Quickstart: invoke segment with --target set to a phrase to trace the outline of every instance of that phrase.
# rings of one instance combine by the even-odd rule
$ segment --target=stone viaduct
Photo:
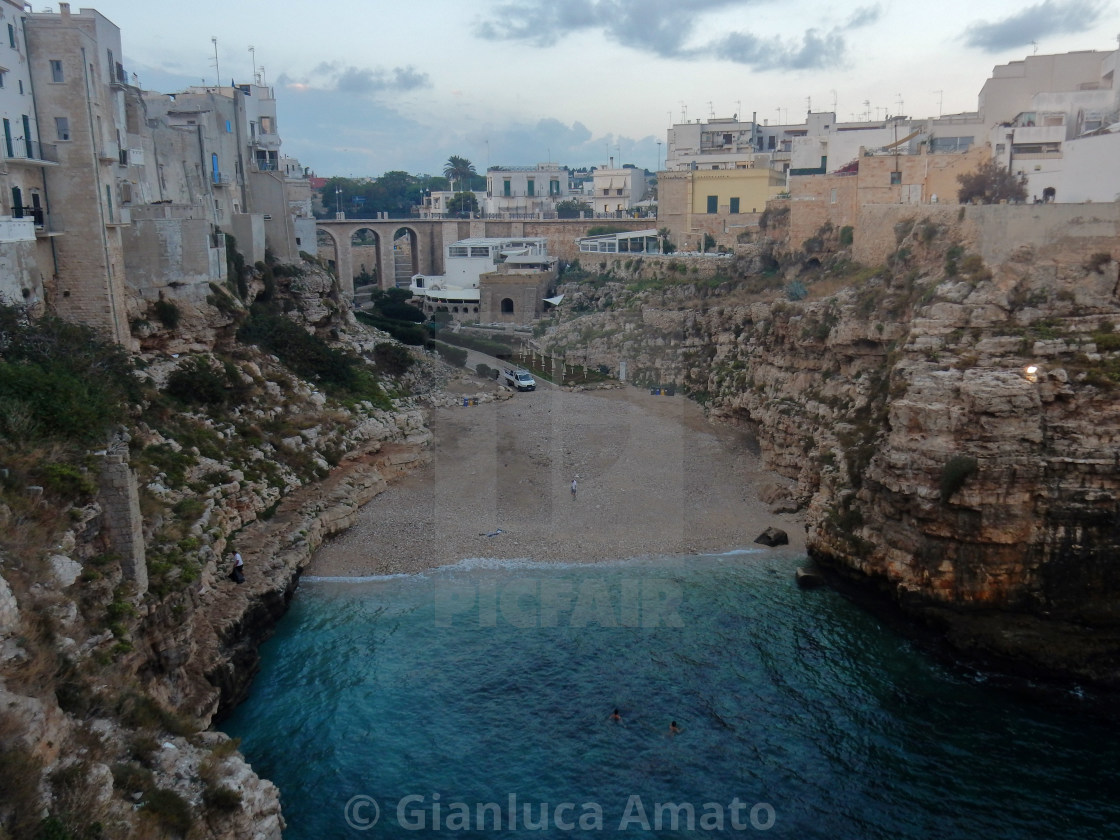
[[[627,230],[641,230],[657,227],[657,219],[574,219],[570,220],[446,219],[414,219],[350,219],[317,221],[318,256],[333,263],[344,293],[353,296],[356,270],[355,250],[365,249],[376,255],[372,262],[376,265],[378,282],[381,288],[392,287],[396,273],[397,256],[403,254],[411,258],[411,269],[407,274],[441,274],[445,271],[444,260],[445,246],[464,238],[503,237],[543,237],[547,239],[549,253],[567,261],[579,257],[577,239],[594,227],[607,226]]]

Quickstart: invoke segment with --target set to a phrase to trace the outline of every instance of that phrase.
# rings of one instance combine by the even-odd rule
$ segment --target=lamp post
[[[336,186],[336,220],[341,220],[343,216],[341,209],[341,187]]]

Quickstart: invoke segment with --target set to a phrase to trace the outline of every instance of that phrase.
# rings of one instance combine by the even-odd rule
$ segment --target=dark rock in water
[[[773,547],[788,544],[789,541],[786,532],[780,529],[769,527],[761,534],[756,538],[755,543],[764,545],[768,547]]]
[[[822,575],[815,571],[800,567],[796,570],[795,577],[796,581],[799,587],[804,588],[816,588],[824,585],[825,581]]]

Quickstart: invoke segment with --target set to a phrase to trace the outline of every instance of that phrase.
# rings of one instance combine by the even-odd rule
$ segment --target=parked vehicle
[[[534,378],[527,370],[520,368],[505,368],[502,375],[505,383],[515,388],[519,391],[531,391],[535,390],[536,383]]]

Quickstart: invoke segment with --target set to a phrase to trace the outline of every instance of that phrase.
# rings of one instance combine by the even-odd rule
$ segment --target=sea
[[[1112,720],[1084,709],[1076,686],[1057,699],[1014,690],[985,672],[932,657],[908,638],[832,589],[799,590],[793,575],[803,556],[745,549],[717,555],[652,558],[574,565],[476,559],[416,575],[341,579],[304,577],[277,634],[265,644],[251,695],[223,724],[258,773],[278,784],[289,840],[362,837],[729,837],[984,840],[1055,838],[1120,838],[1120,743]]]

